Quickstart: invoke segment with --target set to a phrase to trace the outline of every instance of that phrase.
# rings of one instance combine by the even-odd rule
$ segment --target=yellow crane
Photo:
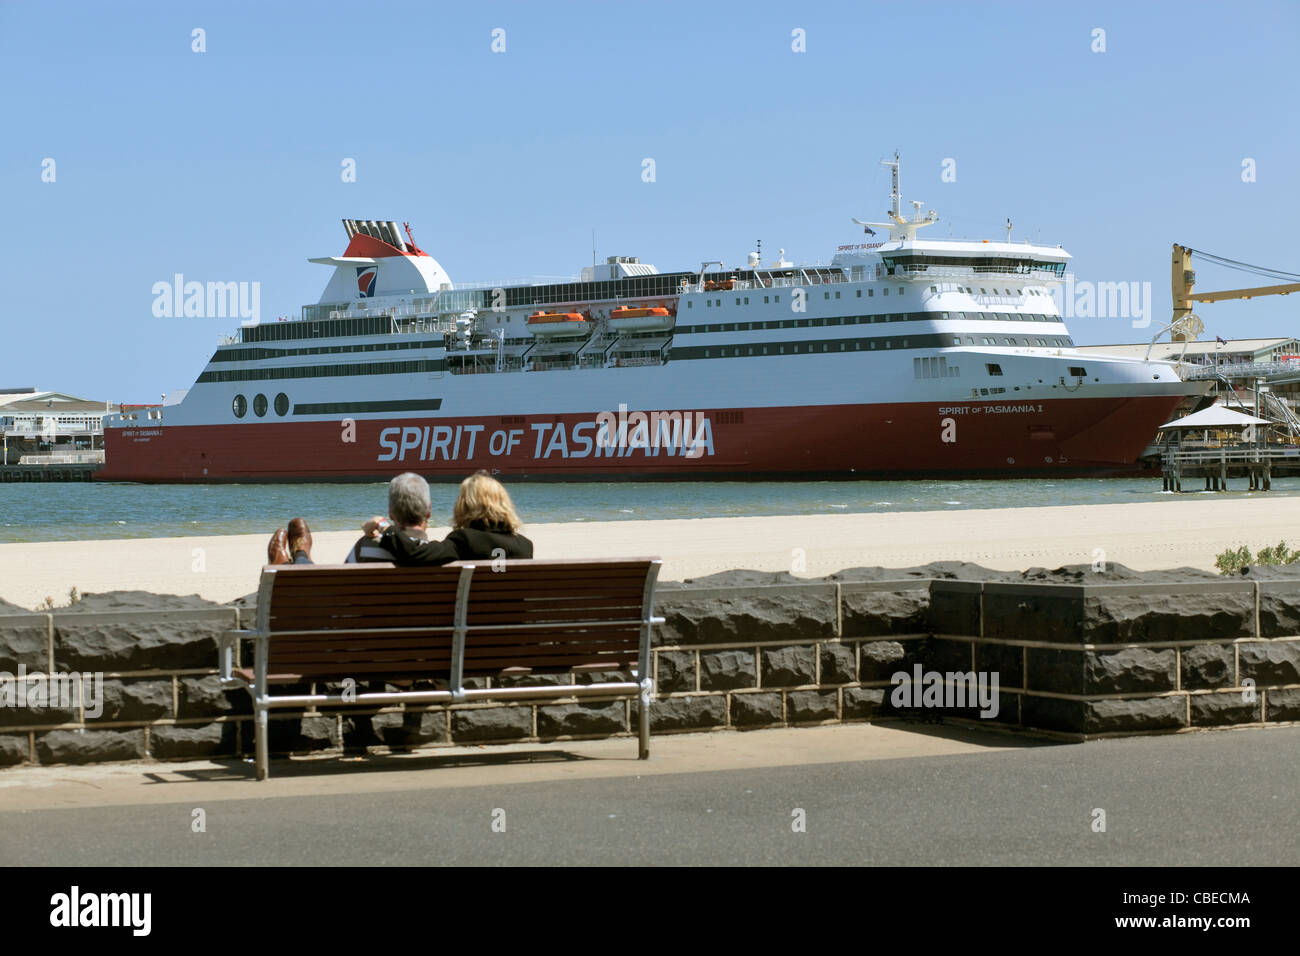
[[[1290,277],[1289,273],[1263,269],[1194,250],[1189,247],[1173,244],[1171,279],[1173,310],[1173,321],[1171,327],[1172,341],[1189,341],[1200,331],[1198,322],[1192,314],[1192,303],[1252,298],[1267,295],[1285,295],[1300,290],[1300,282],[1223,291],[1194,293],[1196,277],[1190,265],[1193,252],[1210,261],[1262,275],[1280,277]]]

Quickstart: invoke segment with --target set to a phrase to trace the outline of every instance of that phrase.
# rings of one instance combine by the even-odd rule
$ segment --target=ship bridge
[[[1014,278],[1020,280],[1033,278],[1051,281],[1063,279],[1070,256],[1062,248],[1038,246],[1025,243],[949,240],[906,240],[885,245],[878,253],[887,275],[899,277],[924,278],[951,278],[986,276]]]

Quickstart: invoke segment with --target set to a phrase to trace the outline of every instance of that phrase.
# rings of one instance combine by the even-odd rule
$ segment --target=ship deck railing
[[[662,358],[658,356],[628,357],[620,355],[613,359],[610,367],[626,367],[655,366],[663,364]]]

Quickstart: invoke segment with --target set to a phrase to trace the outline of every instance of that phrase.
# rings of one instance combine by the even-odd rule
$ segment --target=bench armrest
[[[243,640],[265,641],[269,635],[253,630],[237,630],[222,631],[217,637],[218,647],[218,665],[219,677],[224,687],[236,683],[232,673],[238,656],[239,642]]]

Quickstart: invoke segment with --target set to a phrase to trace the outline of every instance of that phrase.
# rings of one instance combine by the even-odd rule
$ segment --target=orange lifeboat
[[[667,307],[619,307],[610,312],[610,327],[619,332],[640,332],[661,330],[670,328],[673,323],[673,315]]]
[[[540,311],[531,315],[526,323],[533,336],[552,337],[567,337],[583,335],[590,331],[592,324],[587,315],[577,312],[550,312]]]

